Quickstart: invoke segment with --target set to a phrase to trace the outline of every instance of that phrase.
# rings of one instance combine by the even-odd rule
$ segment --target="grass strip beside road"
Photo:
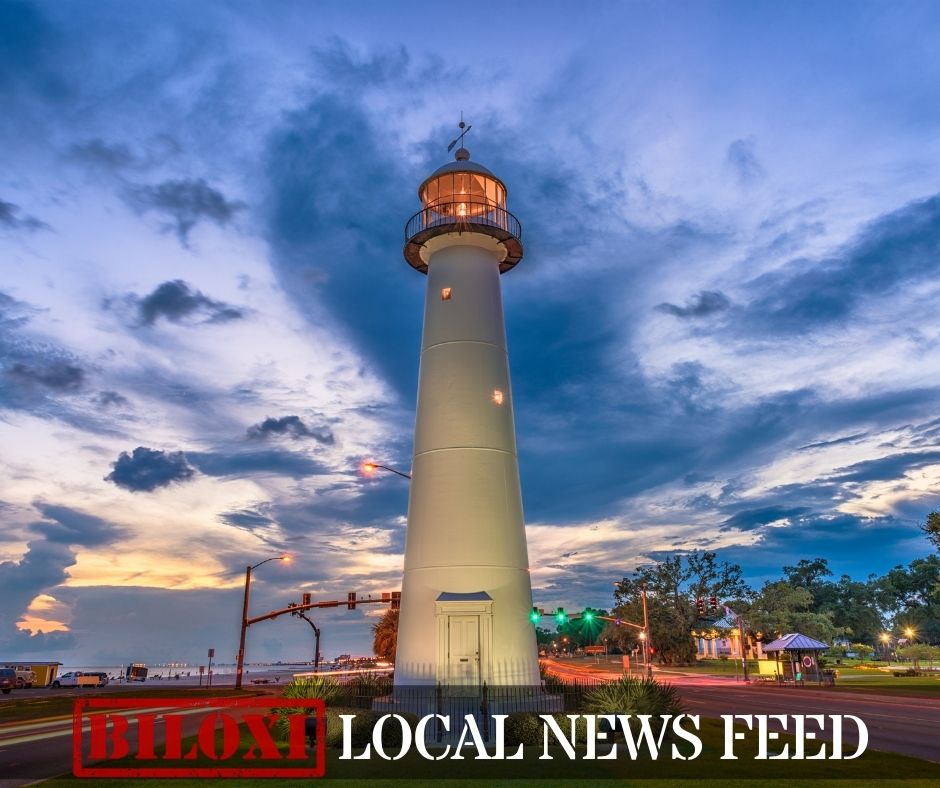
[[[253,696],[261,693],[254,691],[237,691],[232,688],[206,689],[159,689],[149,689],[125,693],[107,693],[83,692],[78,695],[61,695],[24,698],[0,703],[0,724],[11,723],[47,718],[69,717],[73,712],[75,701],[81,698],[125,699],[130,698],[170,698],[183,697],[202,698],[244,696]]]

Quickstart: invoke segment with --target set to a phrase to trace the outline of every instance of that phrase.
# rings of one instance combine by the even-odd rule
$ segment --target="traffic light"
[[[591,622],[594,617],[594,613],[589,610],[585,610],[582,615],[582,619],[587,622]]]
[[[700,617],[705,615],[705,602],[703,598],[696,598],[696,609],[697,613]]]
[[[568,618],[563,607],[558,607],[555,616],[558,624],[562,624],[566,623]]]
[[[348,592],[347,599],[347,610],[354,610],[356,607],[356,592]]]
[[[541,617],[539,611],[536,607],[533,607],[530,613],[530,620],[533,624],[537,624]]]
[[[302,605],[306,606],[311,604],[312,596],[310,592],[303,592],[302,597]]]
[[[717,611],[718,607],[718,599],[716,595],[712,595],[710,598],[710,606],[713,611]]]
[[[392,591],[391,594],[391,610],[399,610],[401,603],[401,591]]]

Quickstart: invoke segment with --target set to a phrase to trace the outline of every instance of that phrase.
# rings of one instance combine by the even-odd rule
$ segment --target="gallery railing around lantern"
[[[422,251],[425,244],[434,237],[451,233],[478,233],[490,236],[500,243],[506,253],[500,263],[500,272],[504,273],[516,265],[522,257],[521,224],[513,214],[489,201],[474,201],[468,196],[459,200],[433,203],[412,216],[405,226],[404,256],[411,266],[423,273],[427,273],[427,257]]]
[[[453,231],[460,231],[461,226],[468,226],[468,230],[474,225],[499,229],[521,240],[522,225],[515,216],[506,210],[484,201],[465,200],[436,204],[423,209],[414,215],[407,223],[405,229],[405,240],[408,241],[426,230],[454,225]]]

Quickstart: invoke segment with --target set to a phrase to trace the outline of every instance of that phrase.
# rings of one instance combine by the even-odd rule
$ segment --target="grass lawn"
[[[51,696],[23,698],[0,703],[0,723],[5,723],[52,717],[67,716],[73,714],[74,702],[79,698],[98,698],[115,699],[124,697],[143,698],[178,697],[221,697],[241,694],[254,695],[259,693],[248,691],[237,692],[231,688],[225,689],[160,689],[136,690],[132,693],[98,693],[91,691],[82,693],[78,696]]]
[[[835,686],[829,689],[838,692],[865,692],[880,694],[913,697],[917,696],[932,697],[940,697],[940,676],[896,677],[889,673],[845,676],[841,672]]]
[[[656,786],[687,786],[690,781],[721,780],[722,785],[754,786],[755,780],[772,785],[826,786],[871,784],[874,780],[885,786],[894,784],[917,788],[937,785],[940,778],[940,765],[898,755],[869,751],[852,761],[755,761],[756,743],[751,736],[734,747],[739,760],[719,760],[723,750],[723,727],[720,721],[703,719],[699,735],[703,744],[703,753],[697,760],[681,761],[665,757],[657,761],[645,760],[631,761],[621,749],[616,760],[569,760],[561,748],[550,749],[554,760],[540,760],[541,748],[526,748],[524,760],[514,761],[460,760],[426,761],[413,751],[395,763],[383,760],[339,761],[340,750],[328,749],[327,776],[323,781],[331,785],[380,786],[423,785],[433,786],[484,783],[489,786],[551,786],[570,782],[579,786],[610,785],[610,780]],[[139,785],[166,785],[173,788],[204,785],[206,780],[107,780],[109,788]],[[278,786],[299,785],[299,780],[227,780],[225,784],[251,786]],[[792,738],[781,735],[780,740],[771,743],[771,753],[779,752],[785,742],[792,746]],[[220,763],[204,758],[191,761],[187,765],[211,767]],[[76,784],[77,778],[58,778],[43,785]],[[135,766],[129,759],[113,765]],[[807,752],[814,753],[819,744],[807,747]],[[245,763],[257,766],[257,760]]]

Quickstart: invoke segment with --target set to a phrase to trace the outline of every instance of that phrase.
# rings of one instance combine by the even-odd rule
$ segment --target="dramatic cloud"
[[[718,291],[700,291],[690,299],[686,306],[682,307],[669,303],[662,303],[656,306],[656,310],[682,318],[702,318],[729,309],[731,305],[730,299],[723,293]]]
[[[17,230],[21,229],[32,231],[42,229],[48,229],[48,225],[35,217],[22,213],[21,209],[17,205],[0,199],[0,227],[4,227]]]
[[[300,478],[330,472],[327,467],[299,453],[273,450],[269,451],[243,452],[230,454],[215,452],[189,452],[187,458],[199,471],[209,476],[226,477],[242,477],[256,475],[268,475]]]
[[[94,402],[99,406],[104,408],[111,407],[125,407],[129,405],[129,401],[122,395],[117,392],[109,390],[105,390],[98,393],[94,398]]]
[[[131,455],[123,451],[113,465],[113,470],[104,480],[112,482],[116,485],[132,492],[151,492],[159,488],[191,479],[195,474],[195,470],[189,463],[183,452],[169,452],[138,446]]]
[[[36,596],[62,584],[67,578],[66,569],[75,564],[75,554],[67,544],[39,539],[28,542],[25,554],[19,561],[0,561],[0,599],[4,600],[0,614],[0,648],[9,649],[9,653],[33,653],[38,656],[50,649],[67,648],[73,644],[73,637],[67,633],[55,633],[31,635],[17,628],[16,623],[26,612],[31,602]]]
[[[128,188],[125,195],[126,201],[138,214],[153,211],[172,220],[168,228],[174,230],[184,246],[188,245],[189,233],[201,221],[205,220],[220,226],[226,226],[240,209],[244,208],[243,203],[228,200],[221,192],[208,185],[203,179],[168,180],[156,185],[141,185]]]
[[[110,523],[98,517],[81,512],[66,506],[37,503],[36,507],[47,520],[33,523],[30,527],[33,532],[43,535],[48,542],[89,547],[99,546],[109,544],[122,536],[124,532]]]
[[[940,270],[940,194],[925,200],[914,202],[872,221],[848,244],[835,255],[821,260],[798,260],[752,281],[748,286],[757,295],[746,309],[745,328],[791,333],[802,333],[845,321],[865,299],[893,296],[901,285],[911,286],[936,276]]]
[[[293,439],[306,438],[311,438],[324,445],[334,445],[335,437],[331,429],[327,426],[311,428],[295,415],[277,418],[269,417],[258,424],[251,426],[247,431],[248,438],[258,440],[278,436],[289,437]]]
[[[212,299],[197,290],[193,289],[181,279],[162,283],[150,294],[136,300],[140,323],[144,325],[153,325],[161,317],[171,322],[179,323],[185,320],[198,317],[204,323],[221,323],[242,318],[244,315],[243,311],[226,303]]]
[[[16,362],[4,371],[5,376],[17,385],[24,388],[40,387],[63,393],[71,393],[79,391],[85,382],[85,373],[82,368],[74,364],[57,360],[28,363]]]
[[[748,185],[764,177],[765,173],[763,168],[757,158],[755,151],[755,141],[751,139],[736,139],[729,145],[726,156],[727,163],[733,169],[742,185]]]

